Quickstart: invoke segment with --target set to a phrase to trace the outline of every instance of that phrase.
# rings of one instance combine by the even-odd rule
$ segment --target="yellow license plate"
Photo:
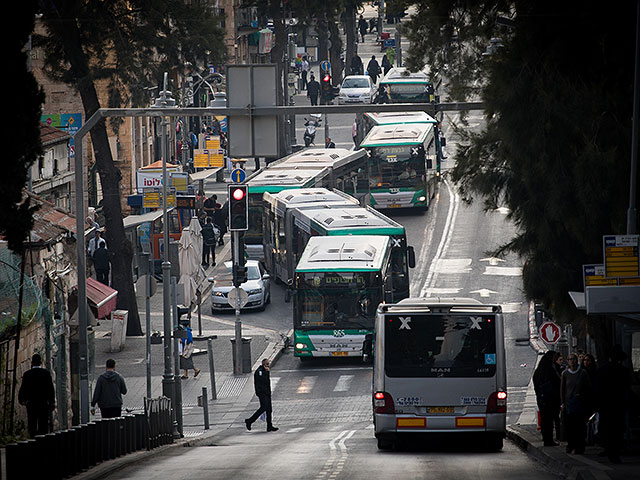
[[[331,356],[348,356],[348,352],[344,351],[346,352],[331,352]]]
[[[389,208],[400,208],[401,206],[401,204],[389,204]]]
[[[453,414],[454,412],[454,407],[430,407],[427,409],[428,413],[449,414]]]

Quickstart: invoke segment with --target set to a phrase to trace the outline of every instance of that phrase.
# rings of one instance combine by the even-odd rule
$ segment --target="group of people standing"
[[[199,221],[201,225],[203,241],[202,250],[202,265],[205,269],[216,265],[215,252],[215,247],[224,245],[223,237],[227,230],[228,206],[220,204],[217,199],[217,195],[214,194],[207,198],[203,191],[199,191],[196,197],[196,208]]]
[[[110,263],[110,253],[107,247],[106,241],[103,237],[102,230],[98,228],[94,231],[94,236],[89,241],[87,250],[87,254],[95,270],[97,280],[101,283],[108,286],[109,285]]]
[[[554,425],[557,432],[561,423],[564,427],[567,442],[566,453],[584,454],[587,437],[587,423],[594,413],[598,412],[598,431],[599,443],[604,446],[603,456],[607,455],[611,462],[620,463],[625,421],[625,408],[628,397],[630,381],[629,371],[622,363],[626,357],[620,346],[615,345],[606,362],[598,368],[595,358],[591,355],[582,353],[568,355],[567,366],[563,366],[563,357],[559,352],[549,351],[544,354],[534,372],[533,380],[540,417],[540,425],[544,446],[559,446],[553,437]]]

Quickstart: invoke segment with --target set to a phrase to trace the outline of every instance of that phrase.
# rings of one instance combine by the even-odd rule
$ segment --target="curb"
[[[115,459],[106,461],[72,477],[78,480],[96,480],[108,477],[114,473],[141,461],[163,453],[171,449],[179,447],[191,447],[198,446],[209,441],[212,437],[229,428],[231,425],[220,426],[194,438],[183,438],[177,439],[171,444],[166,445],[150,450],[134,452]],[[268,358],[273,365],[280,357],[284,349],[284,343],[275,341],[269,343],[252,368],[252,372],[258,366],[263,358]],[[254,389],[252,382],[247,382],[242,393],[245,393],[248,388]],[[243,394],[239,396],[242,398]]]

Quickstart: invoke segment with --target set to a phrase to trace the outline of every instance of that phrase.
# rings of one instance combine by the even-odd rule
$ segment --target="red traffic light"
[[[323,77],[323,81],[325,82],[329,82],[331,80],[331,76],[328,74],[327,74]]]
[[[237,188],[233,190],[232,195],[232,196],[234,199],[239,201],[243,199],[245,195],[245,190],[241,188]]]

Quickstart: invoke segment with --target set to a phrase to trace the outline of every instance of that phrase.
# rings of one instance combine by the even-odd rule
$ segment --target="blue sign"
[[[326,60],[325,60],[320,63],[320,68],[322,71],[329,72],[331,68],[330,62]]]
[[[243,169],[237,168],[231,172],[231,180],[235,183],[243,183],[246,177],[246,173]]]
[[[496,365],[496,354],[485,354],[485,365]]]

